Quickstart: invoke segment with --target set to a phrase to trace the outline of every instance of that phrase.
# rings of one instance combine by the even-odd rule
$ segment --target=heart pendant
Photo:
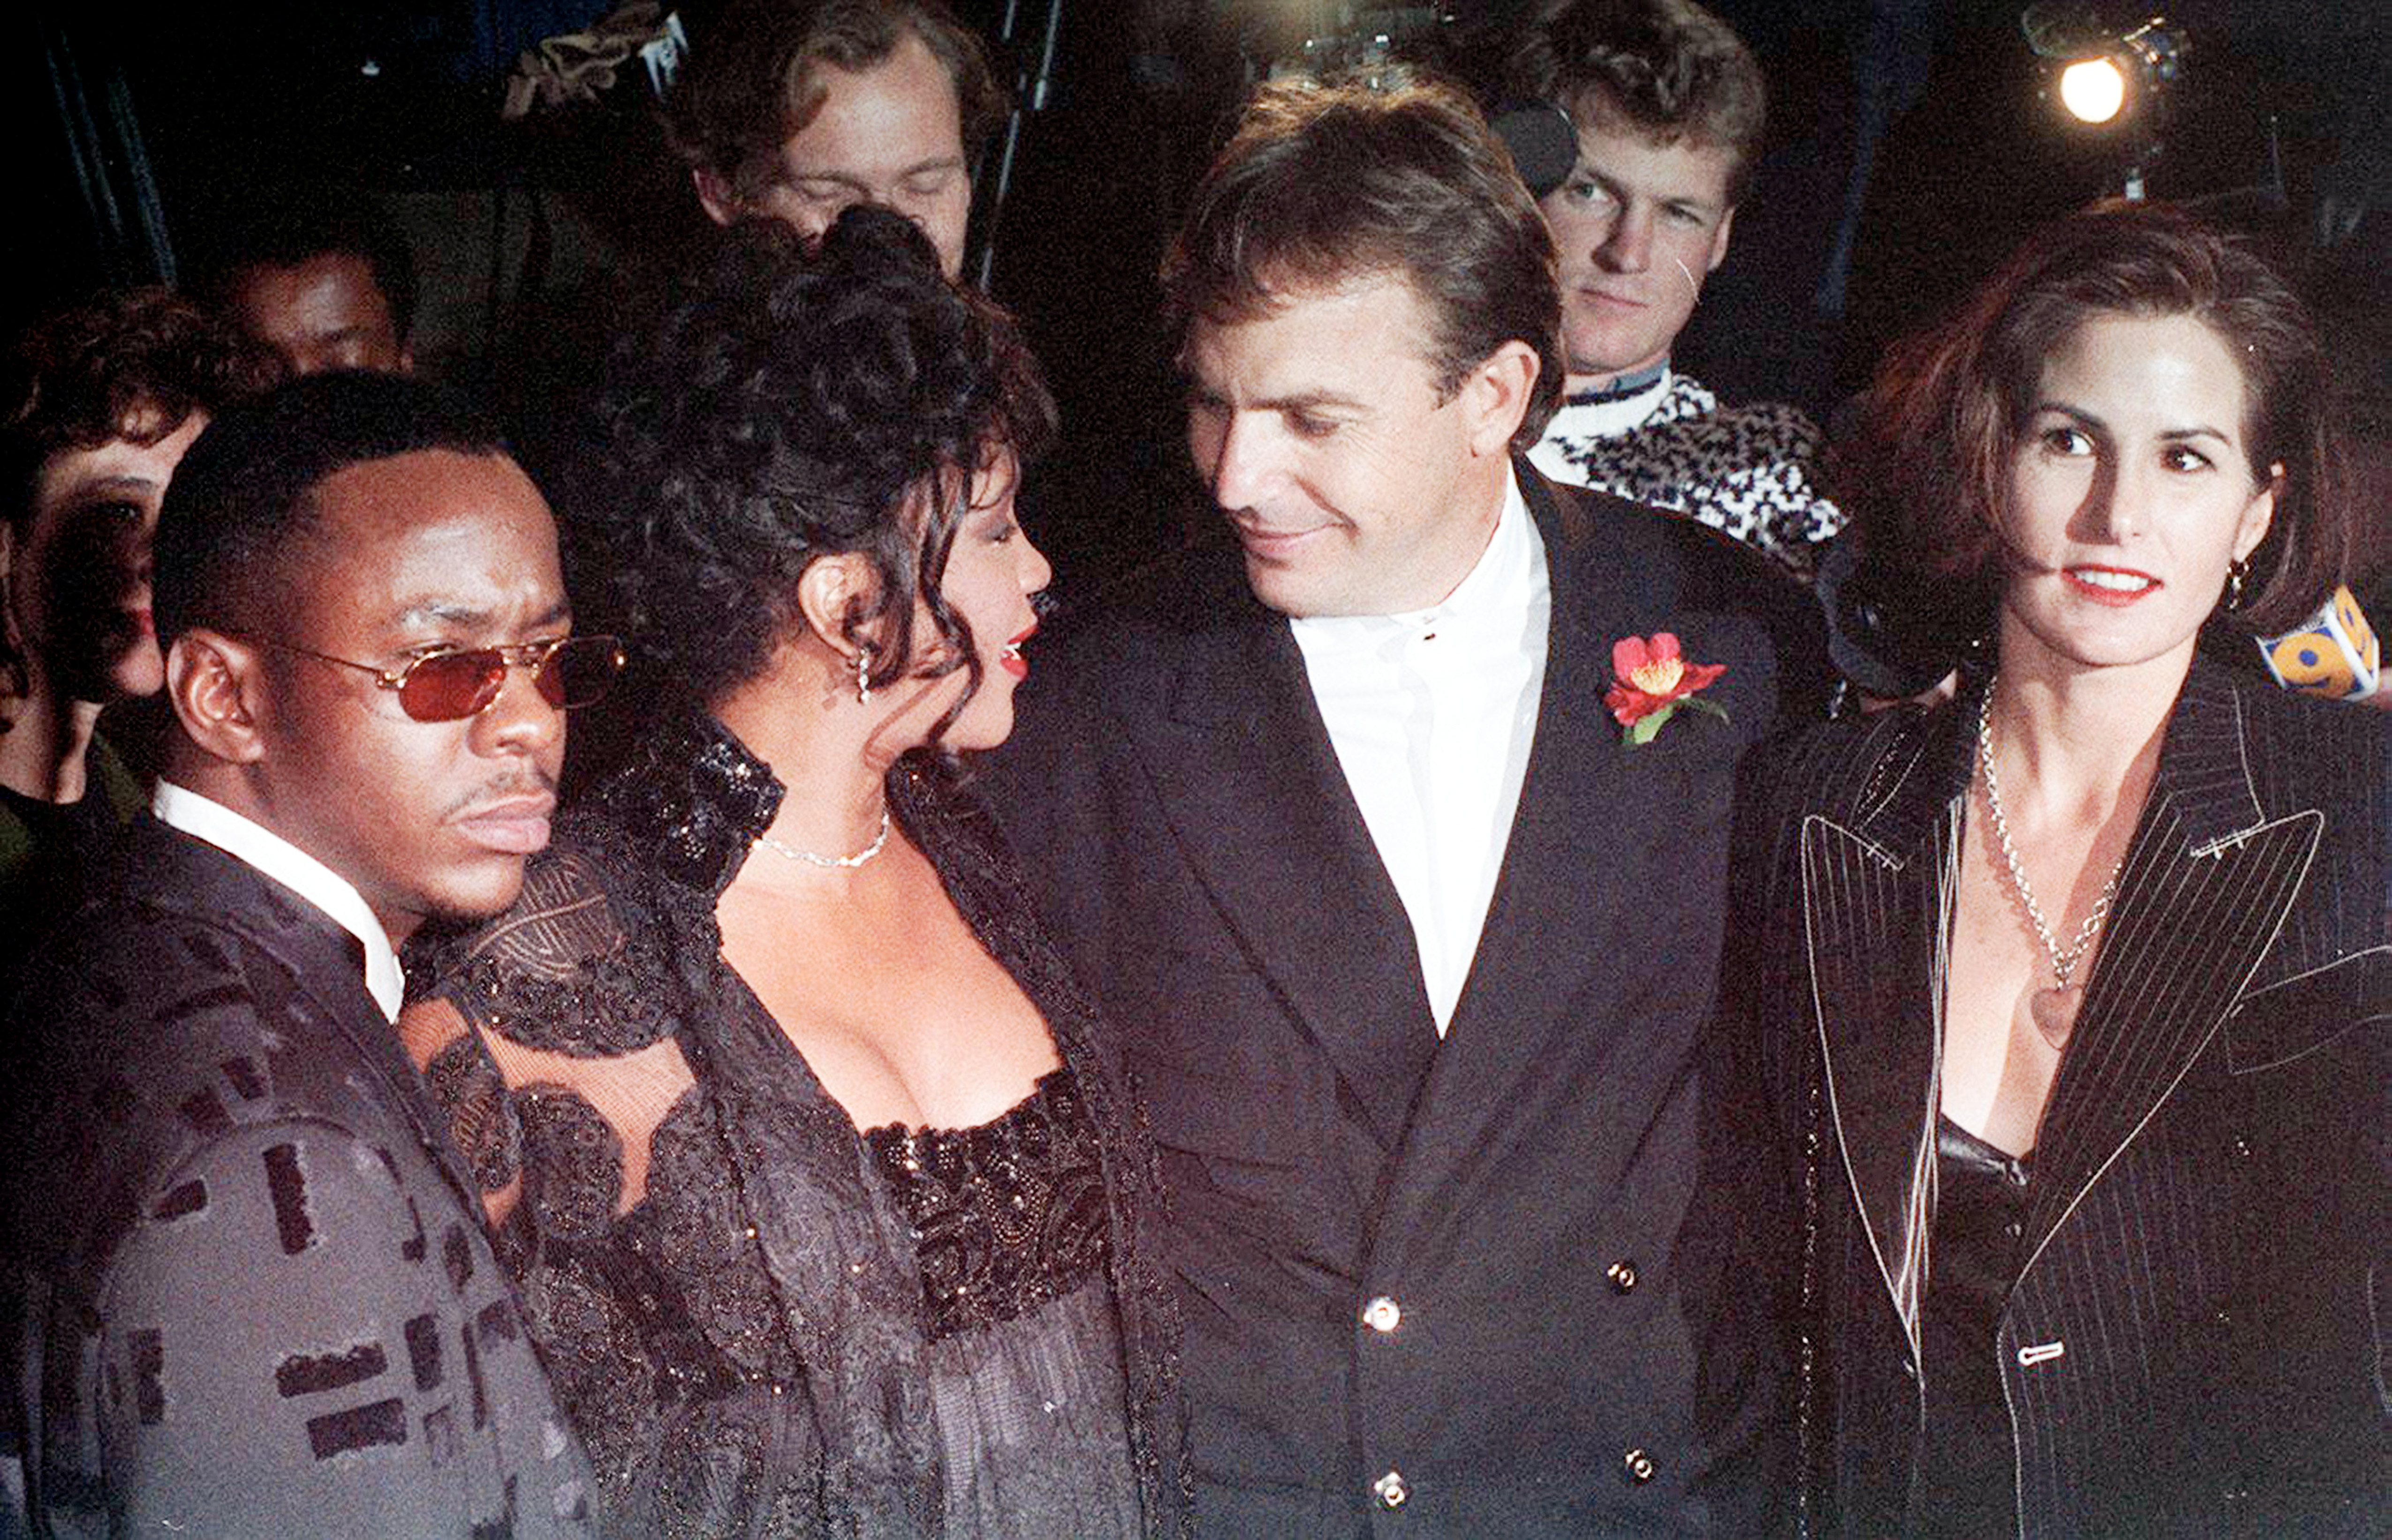
[[[2038,1031],[2055,1051],[2062,1049],[2071,1034],[2084,997],[2083,987],[2057,987],[2034,990],[2029,1001],[2030,1016]]]

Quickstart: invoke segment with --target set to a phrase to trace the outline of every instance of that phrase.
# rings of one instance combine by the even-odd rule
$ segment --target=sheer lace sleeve
[[[533,863],[516,906],[461,946],[431,994],[409,1011],[410,1042],[449,1116],[453,1136],[471,1162],[495,1223],[503,1225],[521,1200],[533,1205],[540,1224],[567,1234],[590,1232],[636,1206],[644,1194],[652,1139],[694,1081],[673,1034],[670,990],[660,989],[663,938],[650,927],[629,927],[593,862],[566,851]]]

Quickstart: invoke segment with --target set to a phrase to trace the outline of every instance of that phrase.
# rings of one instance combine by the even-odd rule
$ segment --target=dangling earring
[[[2237,612],[2242,606],[2245,581],[2249,571],[2249,562],[2243,558],[2236,558],[2230,562],[2228,589],[2224,605],[2225,613],[2231,614]]]
[[[860,645],[855,656],[856,699],[859,705],[870,704],[873,693],[869,678],[872,654],[872,649],[867,645]]]

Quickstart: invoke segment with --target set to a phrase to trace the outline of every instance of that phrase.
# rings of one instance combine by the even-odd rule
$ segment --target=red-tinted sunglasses
[[[538,692],[552,708],[569,709],[592,704],[604,696],[627,659],[617,638],[602,635],[583,636],[503,646],[436,652],[418,656],[395,672],[256,636],[246,639],[274,649],[370,674],[381,688],[397,692],[400,706],[412,720],[446,723],[471,718],[488,709],[500,697],[509,667],[530,667]]]

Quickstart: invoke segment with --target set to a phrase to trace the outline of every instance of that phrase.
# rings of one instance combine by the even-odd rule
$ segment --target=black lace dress
[[[607,1531],[624,1535],[1124,1536],[1184,1533],[1189,1486],[1176,1384],[1176,1318],[1150,1258],[1159,1192],[1150,1140],[1099,1027],[954,792],[910,766],[890,776],[891,807],[974,930],[1048,1022],[1063,1065],[995,1121],[970,1130],[859,1133],[722,956],[713,905],[779,803],[781,785],[717,723],[679,722],[564,822],[511,913],[449,947],[431,991],[468,1025],[436,1053],[430,1073],[485,1190],[508,1204],[497,1240],[566,1408],[590,1447]]]

